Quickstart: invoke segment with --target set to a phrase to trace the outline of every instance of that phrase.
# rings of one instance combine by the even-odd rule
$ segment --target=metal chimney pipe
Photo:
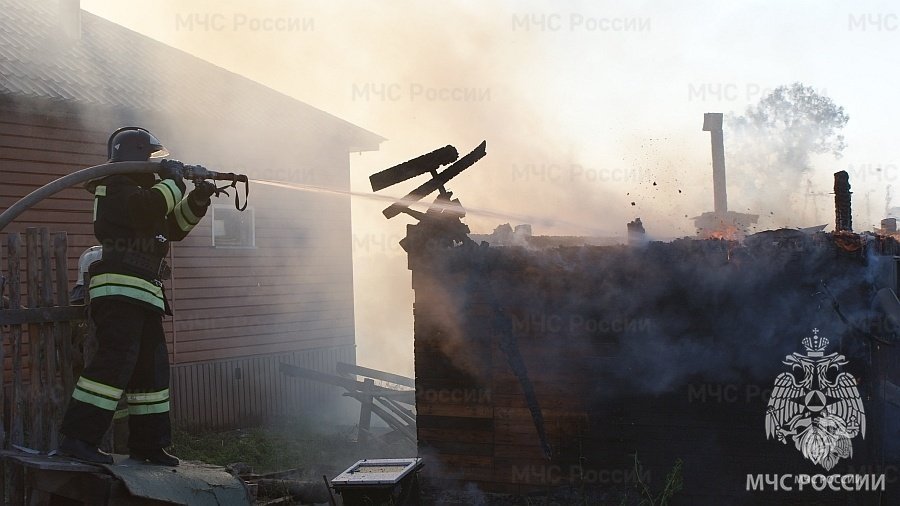
[[[704,113],[703,131],[709,131],[711,134],[711,144],[713,171],[714,195],[714,210],[716,214],[723,215],[727,213],[727,203],[726,180],[723,132],[722,128],[723,122],[723,113]]]
[[[67,38],[73,40],[79,40],[81,37],[81,13],[80,0],[58,0],[58,4],[59,24],[61,33]]]

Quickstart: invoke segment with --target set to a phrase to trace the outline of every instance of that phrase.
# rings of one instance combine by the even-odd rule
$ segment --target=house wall
[[[172,418],[177,425],[190,430],[223,429],[256,426],[278,417],[287,417],[300,415],[314,419],[334,421],[336,417],[353,416],[352,410],[358,406],[356,402],[340,396],[342,390],[328,385],[287,376],[279,373],[279,364],[284,363],[334,374],[336,362],[352,363],[355,359],[355,348],[351,346],[321,348],[270,355],[258,355],[177,365],[172,368]]]
[[[300,182],[349,188],[349,162],[346,148],[324,141],[318,144],[286,138],[260,149],[257,138],[247,145],[228,138],[226,127],[204,136],[204,128],[186,128],[185,121],[172,121],[158,115],[100,109],[77,109],[64,104],[22,100],[0,97],[0,171],[5,179],[0,186],[0,207],[7,207],[34,189],[76,169],[104,163],[108,133],[121,125],[136,124],[147,127],[165,143],[174,157],[189,163],[201,163],[211,169],[245,173],[251,177],[250,205],[255,212],[256,238],[255,248],[231,249],[212,247],[212,216],[206,216],[185,241],[174,245],[172,259],[174,278],[166,284],[175,315],[164,320],[173,371],[173,383],[191,389],[190,396],[208,395],[210,399],[224,399],[235,393],[222,382],[200,383],[184,380],[207,371],[231,369],[238,363],[251,372],[243,381],[246,396],[236,399],[225,421],[213,407],[185,409],[186,390],[172,410],[191,424],[232,425],[258,419],[269,410],[246,402],[258,395],[271,393],[266,385],[283,383],[276,369],[259,366],[281,359],[302,361],[331,371],[336,360],[355,363],[350,214],[349,199],[293,193],[252,184],[261,172]],[[76,280],[78,256],[95,242],[91,226],[92,196],[79,187],[65,190],[29,210],[3,231],[23,231],[28,225],[69,232],[69,280]],[[306,394],[325,391],[306,388],[276,392],[279,405],[271,414],[300,409],[318,398]],[[285,166],[270,162],[276,149],[280,160],[295,160],[297,165]],[[233,206],[233,194],[215,202]],[[5,239],[0,250],[5,260]]]

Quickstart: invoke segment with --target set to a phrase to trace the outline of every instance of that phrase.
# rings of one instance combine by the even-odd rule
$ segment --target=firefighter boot
[[[113,457],[109,454],[90,444],[81,440],[65,436],[59,446],[59,452],[62,454],[77,460],[97,464],[113,464]]]
[[[155,449],[131,449],[130,456],[133,459],[141,461],[148,461],[152,464],[175,467],[179,465],[180,461],[177,457],[171,455],[161,448],[157,448]]]

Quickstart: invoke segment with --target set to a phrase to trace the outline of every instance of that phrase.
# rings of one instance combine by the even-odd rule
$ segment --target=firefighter
[[[171,443],[171,424],[169,416],[169,365],[162,320],[163,314],[172,315],[164,293],[163,280],[169,277],[170,269],[164,260],[169,250],[169,242],[183,239],[205,214],[216,188],[211,182],[201,181],[186,197],[181,162],[163,159],[160,163],[159,180],[152,174],[133,174],[113,175],[92,183],[94,190],[94,233],[103,248],[101,258],[90,266],[90,313],[95,325],[98,348],[91,362],[79,377],[66,411],[60,431],[63,436],[59,449],[62,454],[87,462],[109,464],[113,462],[111,455],[99,449],[101,438],[110,425],[121,397],[127,400],[129,433],[128,446],[131,458],[160,465],[177,466],[180,461],[165,450]],[[161,143],[146,129],[126,126],[113,133],[108,142],[109,162],[144,161],[169,155]]]

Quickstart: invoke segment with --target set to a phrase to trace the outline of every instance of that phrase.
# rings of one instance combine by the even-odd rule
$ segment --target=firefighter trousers
[[[95,324],[98,347],[95,355],[78,380],[67,408],[60,431],[64,435],[98,446],[116,413],[119,399],[124,396],[128,405],[129,448],[143,450],[167,447],[171,445],[171,424],[169,416],[169,363],[161,315],[147,308],[116,298],[102,297],[91,301],[91,316]]]

